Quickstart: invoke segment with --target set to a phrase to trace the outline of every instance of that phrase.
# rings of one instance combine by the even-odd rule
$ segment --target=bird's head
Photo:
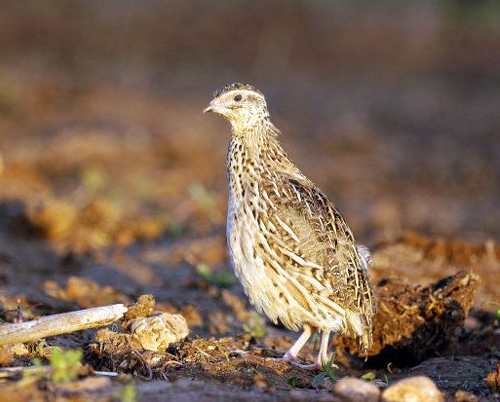
[[[213,112],[221,115],[232,123],[233,128],[252,126],[259,122],[269,118],[266,101],[263,94],[256,88],[248,84],[234,83],[227,86],[215,92],[212,100],[203,112]]]

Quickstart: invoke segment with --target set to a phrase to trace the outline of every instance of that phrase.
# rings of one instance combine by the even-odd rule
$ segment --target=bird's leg
[[[329,363],[330,359],[332,355],[328,355],[328,350],[330,334],[331,331],[324,330],[322,333],[320,348],[318,356],[318,360],[321,361],[321,365],[323,366]],[[338,366],[334,364],[333,365],[333,360],[332,358],[331,367],[334,368],[338,368]]]
[[[328,354],[328,348],[330,332],[332,332],[328,330],[324,330],[322,333],[320,347],[317,358],[315,363],[311,364],[302,364],[294,363],[294,365],[306,370],[316,370],[321,371],[325,369],[325,365],[329,363],[330,358]],[[331,368],[337,368],[339,367],[332,363]]]
[[[294,361],[297,357],[299,352],[310,338],[312,334],[312,328],[308,325],[304,325],[304,331],[294,344],[284,355],[280,360],[285,361]]]

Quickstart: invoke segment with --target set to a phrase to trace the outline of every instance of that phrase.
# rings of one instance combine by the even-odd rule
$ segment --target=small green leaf
[[[113,393],[114,400],[118,400],[121,402],[136,402],[137,400],[136,389],[134,383],[129,382],[122,389],[118,390]]]
[[[214,273],[210,267],[206,264],[201,263],[196,266],[196,270],[199,275],[209,284],[221,287],[229,287],[235,283],[236,283],[236,278],[233,272],[229,270],[218,273]]]
[[[35,358],[31,360],[33,366],[37,367],[41,367],[42,366],[42,362],[40,358]]]
[[[322,382],[328,375],[329,374],[325,371],[324,371],[314,377],[311,383],[311,384],[314,388],[318,388],[319,386]]]
[[[121,402],[135,402],[137,401],[136,394],[136,389],[134,384],[132,383],[128,383],[123,389],[122,393],[121,394]]]
[[[331,380],[334,381],[338,378],[338,374],[337,373],[333,371],[334,370],[330,368],[329,372],[328,370],[327,373],[328,375]]]
[[[287,380],[287,382],[290,386],[295,387],[297,386],[297,378],[295,375],[293,376]]]
[[[333,362],[335,357],[335,353],[332,353],[327,362],[322,365],[323,370],[326,372],[333,372],[332,365],[333,367]]]
[[[59,348],[54,348],[51,353],[50,359],[50,363],[52,371],[51,379],[55,382],[68,382],[74,380],[78,376],[78,372],[81,367],[81,361],[83,354],[81,350],[71,350],[63,351]]]
[[[243,330],[250,335],[255,338],[261,338],[265,336],[267,328],[265,321],[257,312],[253,311],[250,316],[246,323],[243,324]]]
[[[367,372],[361,376],[362,379],[366,381],[371,381],[375,379],[376,377],[376,376],[375,372]]]

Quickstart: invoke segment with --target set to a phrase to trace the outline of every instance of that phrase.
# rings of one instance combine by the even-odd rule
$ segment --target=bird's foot
[[[330,355],[326,354],[320,355],[322,356],[318,358],[318,360],[324,370],[325,370],[329,368],[334,369],[338,369],[339,367],[335,364],[333,362],[335,356],[335,352]]]
[[[295,366],[305,370],[316,371],[324,371],[329,363],[332,369],[338,369],[338,366],[334,364],[328,359],[324,361],[320,361],[318,360],[314,363],[310,364],[306,364],[297,357],[292,354],[288,352],[283,355],[283,357],[274,359],[276,361],[283,362],[287,362]]]
[[[338,369],[337,365],[333,363],[333,355],[329,356],[330,357],[324,356],[318,356],[316,362],[312,364],[303,364],[298,361],[298,359],[289,360],[290,363],[296,366],[305,370],[316,371],[326,371],[330,369]]]
[[[312,371],[326,371],[328,368],[327,363],[321,363],[317,361],[315,363],[311,364],[302,364],[296,361],[291,361],[290,363],[302,369]],[[331,364],[330,368],[333,369],[338,369],[338,366],[334,364]]]
[[[300,367],[312,366],[314,365],[303,364],[301,360],[295,355],[293,353],[287,352],[280,358],[276,358],[273,360],[280,362],[287,362],[295,366]]]
[[[297,367],[298,367],[304,370],[313,371],[322,371],[323,369],[323,367],[317,362],[316,362],[312,364],[303,364],[296,361],[291,361],[290,363]]]
[[[274,358],[275,361],[280,362],[288,362],[292,363],[299,360],[298,359],[297,356],[289,352],[286,352],[282,357],[278,358]]]

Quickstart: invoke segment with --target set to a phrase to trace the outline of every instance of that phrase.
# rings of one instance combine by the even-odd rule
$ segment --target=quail
[[[259,312],[266,314],[273,323],[279,322],[290,330],[303,332],[282,359],[309,369],[322,369],[329,360],[329,337],[332,332],[357,339],[361,351],[366,355],[371,343],[372,333],[373,299],[368,273],[371,253],[363,246],[357,245],[351,230],[340,213],[317,186],[300,171],[285,153],[278,139],[281,131],[271,122],[264,94],[249,84],[233,83],[215,92],[212,100],[203,111],[219,114],[231,123],[231,135],[227,155],[228,192],[227,237],[230,261],[233,268],[251,302]],[[320,351],[313,365],[299,364],[298,353],[314,332],[321,331]]]

